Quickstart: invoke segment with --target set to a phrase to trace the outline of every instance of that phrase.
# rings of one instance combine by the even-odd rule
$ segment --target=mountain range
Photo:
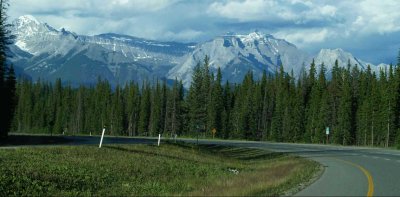
[[[12,32],[16,37],[15,43],[10,46],[11,61],[20,75],[28,76],[33,80],[39,79],[52,81],[59,78],[72,84],[95,84],[99,77],[106,79],[113,84],[124,84],[132,80],[140,83],[146,80],[151,82],[157,80],[182,80],[185,87],[189,87],[193,69],[197,63],[202,61],[207,54],[210,58],[210,70],[214,71],[221,67],[223,79],[232,82],[241,82],[245,74],[252,70],[256,77],[260,77],[264,70],[270,73],[276,73],[282,63],[286,72],[293,72],[297,77],[302,70],[308,68],[313,58],[318,66],[323,63],[329,72],[337,59],[340,66],[346,66],[349,59],[352,65],[357,64],[361,69],[365,69],[369,64],[373,71],[388,65],[382,64],[376,66],[358,59],[351,54],[340,49],[322,49],[317,55],[310,55],[289,42],[257,31],[244,35],[229,33],[201,43],[164,42],[139,38],[131,36],[109,33],[91,36],[77,34],[63,28],[58,30],[46,23],[40,22],[30,15],[20,17],[12,22]]]

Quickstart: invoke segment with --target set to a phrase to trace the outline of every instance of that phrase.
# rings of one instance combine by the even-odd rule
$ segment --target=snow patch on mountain
[[[112,33],[108,33],[92,36],[79,35],[64,28],[57,30],[46,23],[40,22],[31,15],[18,17],[13,23],[12,33],[18,37],[10,48],[13,53],[12,62],[35,80],[39,78],[47,80],[52,80],[59,77],[64,80],[76,83],[96,83],[98,75],[116,84],[121,84],[133,80],[139,82],[145,80],[150,81],[157,79],[182,80],[186,88],[190,86],[193,70],[196,64],[201,63],[206,55],[210,58],[210,70],[214,72],[221,67],[223,79],[235,83],[240,83],[247,72],[252,71],[255,78],[259,78],[264,71],[272,74],[278,72],[281,64],[288,73],[293,72],[296,78],[304,69],[308,70],[313,57],[318,68],[324,62],[328,74],[337,59],[340,67],[346,67],[349,60],[352,65],[358,65],[360,69],[366,69],[369,64],[374,72],[388,68],[387,64],[372,65],[357,58],[342,49],[322,49],[316,56],[311,56],[294,45],[284,40],[258,31],[247,34],[228,33],[203,43],[190,43],[164,42],[139,38],[131,36]]]
[[[20,49],[25,51],[29,51],[29,49],[27,47],[25,42],[21,40],[17,40],[15,43],[15,45],[19,47]]]
[[[21,28],[26,25],[32,23],[36,23],[34,24],[39,25],[40,23],[36,18],[31,15],[22,15],[24,16],[20,16],[17,20],[19,21],[19,25],[18,28]]]
[[[133,80],[139,82],[146,80],[151,82],[155,78],[164,79],[167,72],[174,66],[182,63],[185,55],[194,49],[188,46],[193,46],[193,42],[188,44],[172,42],[161,42],[142,39],[130,36],[114,34],[104,34],[93,36],[89,36],[79,35],[64,28],[57,30],[46,23],[40,22],[31,16],[22,16],[15,20],[12,31],[16,38],[15,43],[12,48],[13,56],[11,60],[18,67],[35,80],[39,78],[46,80],[53,80],[59,77],[66,81],[76,84],[85,83],[96,83],[98,75],[114,84],[122,84]]]
[[[364,65],[364,63],[360,61],[351,54],[341,49],[321,49],[317,56],[315,57],[315,61],[316,65],[319,65],[323,63],[326,65],[334,65],[334,64],[337,59],[340,66],[344,66],[348,64],[349,60],[351,65],[357,65],[361,67],[363,69],[365,69],[366,65]]]
[[[248,71],[253,71],[256,78],[260,77],[264,71],[271,73],[275,73],[281,64],[284,66],[285,70],[289,72],[293,70],[295,73],[299,73],[303,63],[307,62],[309,57],[306,53],[298,49],[292,44],[284,40],[275,38],[271,35],[258,32],[253,32],[247,35],[241,35],[230,33],[216,38],[207,42],[199,44],[196,48],[181,65],[177,65],[169,71],[168,78],[173,79],[177,78],[182,79],[185,87],[190,86],[193,69],[197,63],[201,63],[206,55],[210,57],[210,70],[215,71],[219,68],[221,68],[224,79],[233,82],[240,82]]]
[[[315,63],[318,69],[319,68],[323,62],[325,67],[328,74],[329,74],[332,69],[337,59],[339,67],[342,67],[347,68],[349,62],[350,63],[352,67],[356,66],[361,70],[366,70],[369,65],[371,69],[371,70],[375,72],[379,72],[380,69],[387,69],[389,65],[383,63],[376,66],[376,65],[361,60],[355,57],[350,53],[343,50],[339,48],[335,49],[321,49],[317,56],[314,57]],[[309,68],[309,65],[306,67]]]

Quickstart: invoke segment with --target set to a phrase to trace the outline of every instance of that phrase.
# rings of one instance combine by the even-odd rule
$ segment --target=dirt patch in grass
[[[275,196],[285,194],[285,191],[294,187],[311,178],[308,173],[314,172],[313,168],[316,164],[314,162],[310,162],[301,158],[286,156],[277,160],[271,161],[266,161],[266,164],[259,163],[256,170],[243,172],[234,177],[225,178],[213,184],[211,184],[197,191],[191,192],[190,195],[195,196],[249,196],[247,195],[256,196]],[[309,170],[302,171],[307,168]]]

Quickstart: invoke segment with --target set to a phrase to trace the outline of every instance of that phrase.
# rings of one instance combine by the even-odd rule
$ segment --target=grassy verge
[[[160,147],[148,145],[108,145],[99,150],[96,146],[67,146],[35,148],[24,148],[0,150],[0,196],[8,196],[12,195],[81,196],[97,195],[106,196],[146,195],[192,195],[196,196],[201,195],[278,195],[309,180],[318,168],[318,164],[301,158],[269,152],[264,150],[218,146],[205,146],[197,147],[190,145],[164,145]]]

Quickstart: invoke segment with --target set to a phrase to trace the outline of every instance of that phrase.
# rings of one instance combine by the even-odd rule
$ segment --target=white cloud
[[[329,31],[326,27],[322,29],[317,29],[297,30],[289,30],[277,32],[274,35],[280,38],[284,38],[284,39],[297,45],[298,46],[302,47],[315,43],[323,42],[330,38],[336,36],[334,32]]]
[[[152,19],[151,16],[158,13],[172,5],[180,1],[180,0],[91,0],[82,1],[78,0],[55,1],[53,0],[10,0],[9,14],[11,20],[23,15],[29,14],[34,16],[40,21],[45,22],[54,27],[59,28],[63,27],[79,34],[86,34],[91,35],[110,32],[119,33],[155,39],[160,37],[155,36],[166,32],[166,26],[162,22],[165,18],[160,20],[156,18]]]
[[[208,13],[223,17],[230,19],[235,19],[239,21],[275,21],[279,22],[286,21],[293,22],[293,24],[302,24],[314,20],[318,20],[322,21],[327,20],[336,16],[337,8],[332,5],[324,5],[305,0],[293,0],[289,1],[275,0],[242,0],[240,1],[236,0],[234,1],[229,1],[224,3],[218,2],[213,3],[209,6]]]
[[[395,32],[400,31],[400,2],[397,0],[386,0],[382,1],[370,0],[364,0],[358,4],[359,8],[360,9],[358,13],[359,15],[353,23],[358,29],[359,31],[369,33],[378,33],[382,34]],[[368,21],[361,24],[361,20]]]
[[[275,7],[275,1],[271,0],[246,0],[244,1],[228,1],[227,3],[215,2],[209,6],[208,13],[217,15],[228,18],[237,19],[241,21],[256,20],[262,18],[269,17],[269,8]]]
[[[170,31],[165,34],[164,35],[165,38],[164,39],[168,38],[172,40],[182,40],[187,41],[194,40],[200,36],[203,35],[203,32],[194,30],[192,29],[186,29],[177,33],[172,32]]]
[[[54,15],[64,15],[70,13],[81,16],[92,16],[117,18],[133,16],[140,14],[159,11],[179,1],[180,0],[145,0],[147,1],[139,0],[88,0],[84,1],[78,0],[69,0],[63,1],[45,0],[10,0],[10,14],[15,17],[28,13],[32,13]]]
[[[110,32],[124,34],[158,40],[192,41],[207,40],[229,31],[247,33],[255,29],[274,34],[279,38],[283,38],[301,47],[307,48],[318,47],[329,48],[333,45],[340,47],[338,43],[344,46],[363,47],[372,40],[376,43],[391,43],[391,50],[399,48],[399,41],[394,35],[400,35],[400,0],[360,0],[354,1],[342,0],[206,0],[71,0],[9,0],[10,6],[8,12],[11,20],[23,15],[28,14],[35,16],[38,20],[48,23],[56,28],[64,27],[79,34],[86,34],[91,35]],[[388,42],[389,36],[392,40]]]

